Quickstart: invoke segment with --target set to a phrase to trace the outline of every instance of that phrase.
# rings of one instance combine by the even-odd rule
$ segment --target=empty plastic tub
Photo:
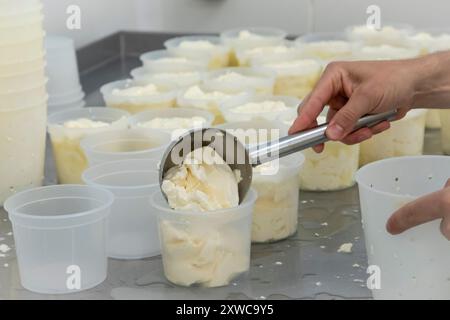
[[[81,174],[88,166],[87,159],[83,151],[80,146],[81,139],[88,135],[109,130],[123,129],[128,127],[128,119],[129,114],[124,111],[102,107],[96,107],[92,108],[74,109],[58,112],[48,117],[48,130],[51,139],[58,177],[58,181],[63,184],[74,183],[82,183]]]
[[[0,44],[0,60],[3,63],[19,63],[24,60],[31,60],[41,56],[44,51],[43,37],[42,35],[37,37],[20,42],[16,42],[8,44]]]
[[[207,64],[209,69],[217,69],[227,67],[229,63],[229,48],[221,42],[220,38],[216,36],[202,35],[196,35],[192,36],[188,36],[178,37],[167,40],[164,44],[170,54],[180,57],[185,57],[190,59],[199,60]]]
[[[46,82],[45,69],[43,65],[35,69],[31,69],[25,72],[18,73],[4,74],[0,74],[0,93],[4,94],[12,92],[16,92],[21,90],[24,88],[29,88]]]
[[[441,130],[441,141],[443,153],[447,155],[450,155],[450,110],[440,110]]]
[[[171,135],[162,131],[146,128],[134,128],[132,129],[125,129],[99,133],[85,138],[81,142],[81,146],[87,157],[90,166],[106,162],[133,159],[154,159],[161,160],[163,154],[171,140]]]
[[[208,111],[204,110],[189,108],[164,108],[160,109],[156,109],[143,112],[129,118],[131,128],[138,127],[143,127],[161,130],[170,134],[174,140],[189,130],[193,129],[206,128],[211,127],[214,120],[214,115]]]
[[[43,38],[45,34],[43,30],[43,15],[39,15],[27,21],[19,21],[15,23],[0,23],[0,44],[3,45],[8,44],[12,44],[17,42],[21,42],[28,41],[32,39],[40,37]]]
[[[175,72],[188,71],[206,71],[207,69],[208,61],[201,61],[184,57],[178,57],[171,54],[166,50],[158,50],[144,53],[140,58],[143,63],[144,68],[150,72],[159,73]]]
[[[250,96],[231,99],[222,103],[220,109],[224,117],[227,122],[248,121],[259,119],[274,120],[286,113],[291,113],[293,109],[295,112],[301,101],[295,97],[266,95],[253,95],[255,96]]]
[[[207,212],[179,211],[171,209],[168,205],[166,200],[159,190],[152,195],[152,204],[156,210],[158,217],[158,225],[161,244],[161,251],[165,276],[172,283],[183,286],[199,285],[206,287],[216,287],[228,285],[234,279],[249,270],[250,264],[251,229],[252,213],[257,196],[255,190],[250,190],[244,200],[238,207]]]
[[[156,214],[150,204],[150,196],[159,189],[159,173],[157,168],[159,160],[146,160],[128,160],[101,164],[87,169],[83,174],[83,181],[88,185],[94,186],[109,190],[114,196],[114,201],[109,219],[109,225],[107,247],[108,257],[119,259],[140,259],[154,256],[160,254],[160,246],[157,227]]]
[[[160,83],[156,84],[147,84],[142,86],[130,80],[123,80],[121,81],[117,81],[104,85],[100,90],[107,106],[125,110],[131,113],[136,113],[155,108],[174,107],[176,101],[177,91],[167,86],[162,86]]]
[[[4,63],[0,61],[0,75],[20,74],[28,72],[30,70],[35,70],[37,69],[45,66],[45,57],[43,53],[34,59],[27,60],[24,60],[20,62],[16,63]]]
[[[13,194],[28,188],[41,186],[44,176],[45,145],[46,143],[46,100],[41,99],[40,103],[28,107],[20,108],[0,109],[0,151],[0,207],[7,198]]]
[[[427,110],[419,109],[412,109],[403,119],[391,123],[391,128],[388,130],[372,137],[371,139],[364,141],[360,144],[360,166],[374,161],[397,156],[404,156],[421,155],[423,150],[425,125],[425,119]]]
[[[36,102],[47,100],[48,96],[46,90],[46,80],[42,83],[33,85],[33,86],[28,88],[24,88],[20,90],[15,91],[11,91],[7,93],[0,93],[0,109],[23,108],[31,106],[36,105]]]
[[[420,156],[396,158],[375,162],[360,169],[355,177],[358,182],[363,224],[369,265],[377,266],[381,272],[376,275],[379,279],[380,288],[371,290],[375,299],[450,299],[450,268],[450,243],[441,234],[438,220],[430,222],[407,231],[400,235],[392,236],[386,232],[386,223],[392,213],[405,204],[420,196],[442,189],[450,175],[450,158],[443,156]]]
[[[275,73],[257,68],[236,67],[232,68],[227,68],[211,72],[205,77],[204,83],[206,87],[212,90],[228,93],[237,93],[245,91],[253,91],[260,94],[273,94],[275,82]]]
[[[16,247],[21,283],[24,288],[34,292],[52,294],[72,293],[92,288],[103,282],[107,275],[107,259],[106,250],[107,220],[113,200],[113,196],[109,191],[88,186],[68,185],[44,187],[25,191],[15,195],[7,200],[5,206],[12,224]]]

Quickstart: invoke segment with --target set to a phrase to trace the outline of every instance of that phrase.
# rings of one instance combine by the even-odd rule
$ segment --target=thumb
[[[367,114],[376,107],[374,106],[372,100],[369,95],[365,94],[363,90],[356,89],[346,104],[339,110],[336,113],[331,120],[326,132],[327,136],[332,140],[341,140],[353,131],[357,121],[363,116]]]

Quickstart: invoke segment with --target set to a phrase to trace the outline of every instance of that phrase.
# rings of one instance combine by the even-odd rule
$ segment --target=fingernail
[[[344,129],[339,125],[337,124],[336,124],[329,126],[327,129],[327,134],[329,138],[333,140],[337,140],[341,139],[344,133]]]

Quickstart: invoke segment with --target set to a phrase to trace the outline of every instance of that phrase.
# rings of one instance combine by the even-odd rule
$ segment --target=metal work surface
[[[210,289],[200,288],[183,288],[171,284],[164,278],[161,257],[133,261],[109,260],[108,276],[105,282],[93,289],[79,293],[66,295],[41,295],[30,292],[22,288],[20,283],[11,225],[5,212],[0,208],[0,244],[7,244],[12,249],[0,257],[0,299],[371,299],[371,293],[366,287],[366,257],[363,232],[361,226],[357,187],[341,191],[316,193],[310,192],[300,192],[299,220],[299,232],[290,239],[272,244],[252,245],[251,271],[227,287]],[[137,34],[121,33],[80,51],[80,62],[83,86],[87,94],[87,106],[104,105],[98,90],[100,85],[118,79],[126,78],[130,70],[140,65],[137,56],[142,51],[161,48],[163,40],[172,36],[163,34]],[[440,131],[426,131],[425,154],[440,154]],[[50,147],[48,143],[46,167],[46,185],[55,183],[55,171]],[[352,253],[337,253],[340,244],[353,242]],[[103,61],[100,66],[94,64],[98,61]]]

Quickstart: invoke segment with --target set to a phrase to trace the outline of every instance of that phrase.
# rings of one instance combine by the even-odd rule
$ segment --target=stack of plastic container
[[[45,43],[47,62],[47,66],[46,70],[49,81],[47,87],[49,95],[49,113],[51,114],[56,112],[74,108],[80,108],[85,106],[84,95],[80,82],[74,42],[71,38],[56,36],[47,36]]]
[[[47,97],[46,86],[44,48],[44,39],[42,5],[39,0],[0,0],[0,178],[0,207],[7,197],[20,190],[41,185],[43,178],[45,147]]]

